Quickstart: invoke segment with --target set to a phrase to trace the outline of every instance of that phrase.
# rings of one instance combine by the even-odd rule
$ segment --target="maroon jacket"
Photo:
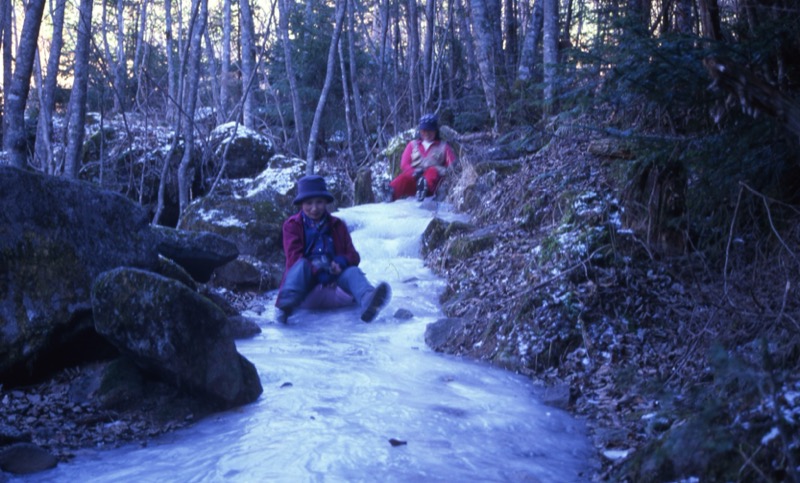
[[[305,236],[301,211],[287,219],[282,227],[284,252],[286,259],[285,271],[281,283],[282,288],[286,273],[299,259],[303,258],[305,246]],[[334,257],[343,257],[346,261],[348,266],[358,266],[360,262],[360,256],[353,244],[347,226],[343,220],[332,215],[328,215],[335,253]]]

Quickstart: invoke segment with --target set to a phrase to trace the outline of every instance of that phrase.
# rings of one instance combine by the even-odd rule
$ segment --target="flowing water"
[[[253,404],[211,416],[190,427],[162,436],[143,447],[135,444],[111,450],[81,450],[71,462],[59,465],[56,469],[11,481],[138,482],[271,482],[395,481],[400,482],[475,481],[588,482],[595,454],[580,423],[564,412],[538,403],[530,380],[496,368],[432,352],[424,343],[425,326],[443,316],[437,300],[445,284],[424,266],[419,254],[419,239],[433,215],[454,218],[442,209],[436,214],[410,199],[390,204],[361,205],[335,213],[347,221],[362,259],[361,267],[373,283],[384,279],[394,288],[392,301],[372,324],[360,322],[356,308],[295,312],[287,326],[273,323],[275,293],[264,294],[263,311],[245,314],[257,318],[263,332],[252,339],[236,342],[240,352],[257,366],[265,393]],[[393,316],[402,307],[415,316],[404,321]]]

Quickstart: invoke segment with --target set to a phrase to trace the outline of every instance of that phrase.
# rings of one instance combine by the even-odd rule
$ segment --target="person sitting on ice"
[[[401,158],[400,173],[389,185],[391,201],[416,195],[418,201],[423,201],[425,197],[435,194],[448,169],[456,159],[455,153],[446,141],[441,139],[437,116],[433,114],[426,114],[420,119],[419,128],[419,138],[413,140],[407,144]]]
[[[286,323],[293,310],[301,306],[311,308],[336,307],[358,302],[361,310],[360,319],[370,323],[391,298],[391,287],[384,281],[373,287],[359,267],[360,256],[354,246],[347,227],[344,221],[328,213],[328,204],[335,199],[327,190],[325,181],[321,176],[309,175],[301,178],[297,184],[297,194],[293,203],[300,206],[300,211],[286,220],[282,226],[283,244],[286,263],[276,302],[279,322]]]

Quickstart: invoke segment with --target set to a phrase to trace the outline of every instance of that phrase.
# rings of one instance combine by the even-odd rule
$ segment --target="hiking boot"
[[[427,181],[424,176],[420,176],[417,182],[417,191],[416,195],[417,201],[423,201],[427,195],[427,190],[428,186]]]
[[[370,322],[375,319],[375,318],[383,307],[387,304],[391,298],[391,288],[387,283],[381,282],[375,289],[365,295],[362,304],[363,311],[361,315],[361,320],[365,322]]]
[[[277,314],[276,321],[281,324],[288,324],[288,320],[292,312],[291,309],[279,309],[281,308],[277,309]]]

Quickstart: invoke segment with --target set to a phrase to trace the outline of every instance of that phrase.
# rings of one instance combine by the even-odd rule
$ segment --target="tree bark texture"
[[[69,101],[69,113],[67,135],[67,145],[65,155],[65,176],[72,178],[76,178],[79,172],[82,148],[85,135],[84,131],[87,106],[86,102],[89,76],[89,57],[91,45],[92,26],[91,24],[93,0],[81,0],[79,10],[78,33],[75,54],[74,81]]]
[[[407,33],[408,43],[408,53],[407,57],[408,73],[409,78],[408,82],[411,98],[411,111],[412,117],[416,118],[420,117],[422,110],[420,103],[419,60],[419,44],[420,40],[419,33],[419,23],[417,5],[417,0],[408,0],[407,5],[407,21],[408,29]]]
[[[207,0],[192,0],[192,19],[189,29],[189,43],[187,55],[187,61],[186,76],[182,102],[183,110],[181,114],[184,138],[184,151],[178,170],[179,211],[183,214],[190,201],[190,188],[194,172],[193,160],[194,154],[194,118],[196,107],[200,73],[200,62],[202,54],[202,40],[206,26],[208,12],[207,5]]]
[[[492,122],[494,132],[498,132],[497,103],[497,84],[494,67],[496,64],[493,37],[490,30],[490,21],[486,7],[485,0],[470,0],[470,11],[475,37],[475,48],[486,105]]]
[[[284,58],[287,80],[289,84],[293,110],[294,124],[294,130],[298,145],[298,152],[302,152],[302,148],[305,141],[304,123],[302,112],[302,105],[300,99],[294,67],[289,36],[289,18],[294,6],[293,0],[278,0],[280,12],[279,17],[279,30],[284,53]]]
[[[255,66],[255,32],[253,16],[250,4],[250,0],[239,0],[240,8],[240,19],[242,82],[243,108],[243,122],[245,126],[251,129],[255,129],[254,100],[253,88],[249,83],[254,74]]]
[[[347,0],[336,0],[335,25],[331,40],[326,68],[326,74],[324,83],[316,109],[310,133],[306,158],[306,170],[307,174],[313,174],[315,171],[315,154],[322,115],[335,72],[335,64],[336,54],[342,28],[347,5]]]
[[[39,165],[43,167],[45,172],[49,174],[56,174],[57,168],[54,162],[52,146],[53,132],[53,114],[55,106],[55,96],[58,72],[63,44],[63,29],[66,0],[57,0],[54,5],[51,14],[53,21],[53,29],[45,77],[42,87],[42,93],[40,103],[40,113],[37,123],[37,133],[35,145],[35,157]]]
[[[543,11],[543,51],[544,73],[544,99],[547,111],[552,112],[554,102],[557,88],[556,81],[558,57],[558,37],[559,33],[558,22],[558,0],[544,0]]]
[[[231,0],[223,0],[223,11],[222,40],[220,66],[221,73],[220,86],[220,111],[217,117],[219,123],[225,122],[230,114],[230,110],[231,61],[232,9]]]
[[[15,67],[5,101],[7,105],[6,113],[3,119],[5,131],[4,145],[10,165],[21,168],[26,166],[28,154],[24,115],[30,89],[30,82],[35,58],[40,27],[46,0],[32,0],[28,3],[25,13],[25,17],[17,51]]]
[[[530,79],[536,62],[538,49],[543,25],[543,19],[542,0],[535,0],[533,6],[531,14],[523,43],[517,74],[517,79],[524,82]]]

